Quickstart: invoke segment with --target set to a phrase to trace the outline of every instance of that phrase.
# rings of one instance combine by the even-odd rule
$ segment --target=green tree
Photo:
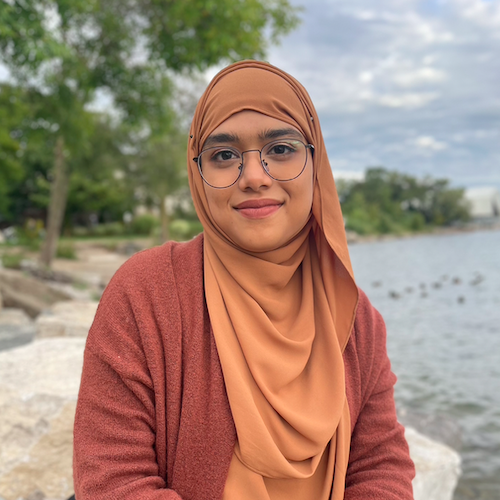
[[[166,242],[169,238],[170,215],[166,206],[167,197],[171,197],[178,189],[187,184],[186,165],[187,134],[173,127],[162,134],[151,136],[137,146],[137,152],[132,158],[132,166],[130,178],[139,189],[143,202],[147,205],[152,205],[158,208],[160,212],[162,240]]]
[[[341,201],[347,229],[363,234],[378,233],[398,233],[408,231],[419,231],[426,227],[448,225],[469,219],[468,207],[463,196],[463,190],[450,188],[448,180],[427,178],[420,180],[409,175],[385,169],[381,167],[367,169],[364,181],[345,184],[342,189],[342,197]]]
[[[24,116],[28,114],[29,110],[22,101],[21,96],[21,92],[7,84],[2,84],[0,87],[0,223],[9,220],[11,216],[12,203],[11,192],[13,184],[23,178],[24,174],[22,163],[20,158],[22,154],[22,133],[20,126]]]
[[[171,84],[169,76],[174,72],[200,70],[220,62],[242,58],[263,56],[268,43],[274,41],[298,24],[297,12],[287,0],[221,0],[217,1],[195,0],[51,0],[13,0],[1,3],[0,22],[0,59],[8,66],[17,85],[26,89],[36,88],[40,111],[44,114],[48,139],[52,144],[52,166],[50,203],[48,208],[47,235],[42,252],[41,261],[49,266],[54,254],[62,223],[72,171],[84,154],[88,141],[86,106],[95,98],[97,92],[104,92],[112,99],[115,109],[120,111],[122,120],[138,127],[153,129],[159,126],[168,129]]]

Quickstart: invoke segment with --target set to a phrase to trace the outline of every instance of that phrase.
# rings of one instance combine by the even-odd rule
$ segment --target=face
[[[281,247],[289,241],[304,227],[310,216],[313,197],[313,160],[309,149],[306,167],[300,176],[293,180],[283,182],[272,179],[264,170],[258,152],[246,152],[243,157],[243,171],[237,182],[228,188],[216,189],[204,183],[204,188],[210,211],[215,221],[222,231],[238,246],[251,252],[265,252]],[[259,150],[271,141],[281,138],[299,139],[306,145],[307,141],[297,127],[254,111],[242,111],[231,116],[212,132],[204,144],[203,149],[216,146],[230,146],[240,151]]]

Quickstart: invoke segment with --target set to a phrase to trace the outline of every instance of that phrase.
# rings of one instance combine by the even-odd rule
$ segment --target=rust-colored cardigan
[[[187,244],[170,243],[135,255],[118,271],[105,291],[87,342],[75,423],[74,442],[74,481],[77,500],[221,500],[236,436],[221,369],[204,297],[202,259],[203,238],[199,236]],[[355,326],[344,354],[347,393],[352,425],[351,451],[346,483],[345,500],[409,500],[413,498],[411,483],[414,473],[402,427],[397,423],[393,397],[394,376],[386,353],[384,322],[361,291]]]

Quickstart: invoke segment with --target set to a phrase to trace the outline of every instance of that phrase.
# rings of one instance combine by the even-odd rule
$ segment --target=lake
[[[388,349],[394,371],[398,377],[396,396],[398,408],[419,414],[423,419],[456,423],[460,430],[461,439],[462,475],[453,500],[483,499],[500,500],[500,231],[485,231],[450,235],[428,236],[350,245],[350,253],[357,282],[384,317],[388,331]]]

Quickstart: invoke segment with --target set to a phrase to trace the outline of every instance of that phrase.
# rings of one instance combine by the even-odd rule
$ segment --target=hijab
[[[192,122],[188,147],[188,175],[195,208],[204,229],[204,287],[211,325],[215,339],[237,436],[224,498],[286,498],[287,485],[297,489],[303,483],[311,492],[319,482],[333,500],[343,499],[350,443],[350,422],[345,390],[343,355],[353,325],[358,296],[348,252],[342,214],[316,111],[306,89],[291,76],[270,64],[254,61],[242,61],[229,66],[216,75],[200,99]],[[255,111],[287,123],[299,129],[310,144],[314,145],[313,172],[313,200],[310,219],[294,238],[278,248],[256,253],[237,246],[219,226],[211,213],[202,178],[193,159],[198,156],[211,132],[234,114],[245,110]]]

